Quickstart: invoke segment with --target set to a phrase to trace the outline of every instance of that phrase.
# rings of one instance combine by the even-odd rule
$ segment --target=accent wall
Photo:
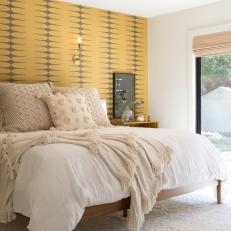
[[[109,116],[112,116],[113,88],[113,80],[112,76],[113,72],[123,72],[134,73],[136,76],[136,95],[137,99],[142,99],[145,103],[144,108],[140,109],[140,113],[147,113],[147,20],[144,18],[67,3],[50,0],[0,0],[0,81],[20,82],[24,83],[39,82],[53,82],[57,85],[62,86],[91,87],[95,87],[99,90],[101,97],[107,100]],[[72,58],[77,48],[77,37],[82,36],[81,60],[79,65],[73,64]]]

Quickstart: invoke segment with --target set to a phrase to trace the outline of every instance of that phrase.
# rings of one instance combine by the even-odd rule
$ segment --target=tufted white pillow
[[[59,93],[63,94],[68,93],[78,93],[85,97],[87,105],[89,106],[90,112],[94,121],[95,121],[98,126],[108,127],[111,126],[110,122],[107,115],[104,110],[101,103],[98,91],[96,88],[85,88],[65,87],[57,87],[52,84],[51,83],[51,87],[54,93]]]
[[[58,92],[58,94],[43,96],[41,98],[47,105],[49,109],[51,117],[53,121],[55,128],[59,130],[73,130],[89,128],[95,128],[98,126],[97,125],[92,118],[91,114],[90,113],[88,105],[87,105],[84,97],[77,93],[73,94],[59,94]]]
[[[38,95],[48,94],[52,93],[50,86],[46,83],[38,84],[29,84],[7,83],[0,83],[0,95],[2,111],[2,118],[3,130],[7,131],[20,132],[43,130],[49,129],[52,125],[52,121],[48,110],[44,102],[38,98]]]

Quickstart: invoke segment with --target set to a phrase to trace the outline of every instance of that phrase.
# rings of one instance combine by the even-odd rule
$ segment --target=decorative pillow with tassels
[[[63,94],[68,93],[78,93],[85,97],[86,101],[93,119],[98,126],[107,127],[111,126],[110,122],[107,115],[104,110],[101,103],[98,91],[96,88],[85,88],[65,87],[57,87],[52,84],[51,83],[51,87],[52,89],[54,94],[59,93]]]
[[[58,130],[64,130],[68,131],[69,130],[86,129],[91,128],[89,129],[96,128],[97,126],[91,115],[90,110],[88,106],[84,97],[77,93],[71,94],[62,94],[58,93],[58,94],[43,96],[41,98],[47,105],[49,109],[52,120],[53,120],[54,128]]]

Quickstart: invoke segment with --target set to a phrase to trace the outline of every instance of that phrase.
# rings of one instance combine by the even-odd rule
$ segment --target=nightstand
[[[119,119],[111,119],[110,121],[112,125],[128,126],[131,127],[140,127],[155,128],[159,128],[159,121],[150,121],[140,122],[136,121],[128,122],[123,122]]]

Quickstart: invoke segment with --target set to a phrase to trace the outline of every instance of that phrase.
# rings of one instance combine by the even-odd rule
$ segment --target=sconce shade
[[[78,44],[81,44],[82,43],[82,39],[83,38],[79,37],[77,39]]]

